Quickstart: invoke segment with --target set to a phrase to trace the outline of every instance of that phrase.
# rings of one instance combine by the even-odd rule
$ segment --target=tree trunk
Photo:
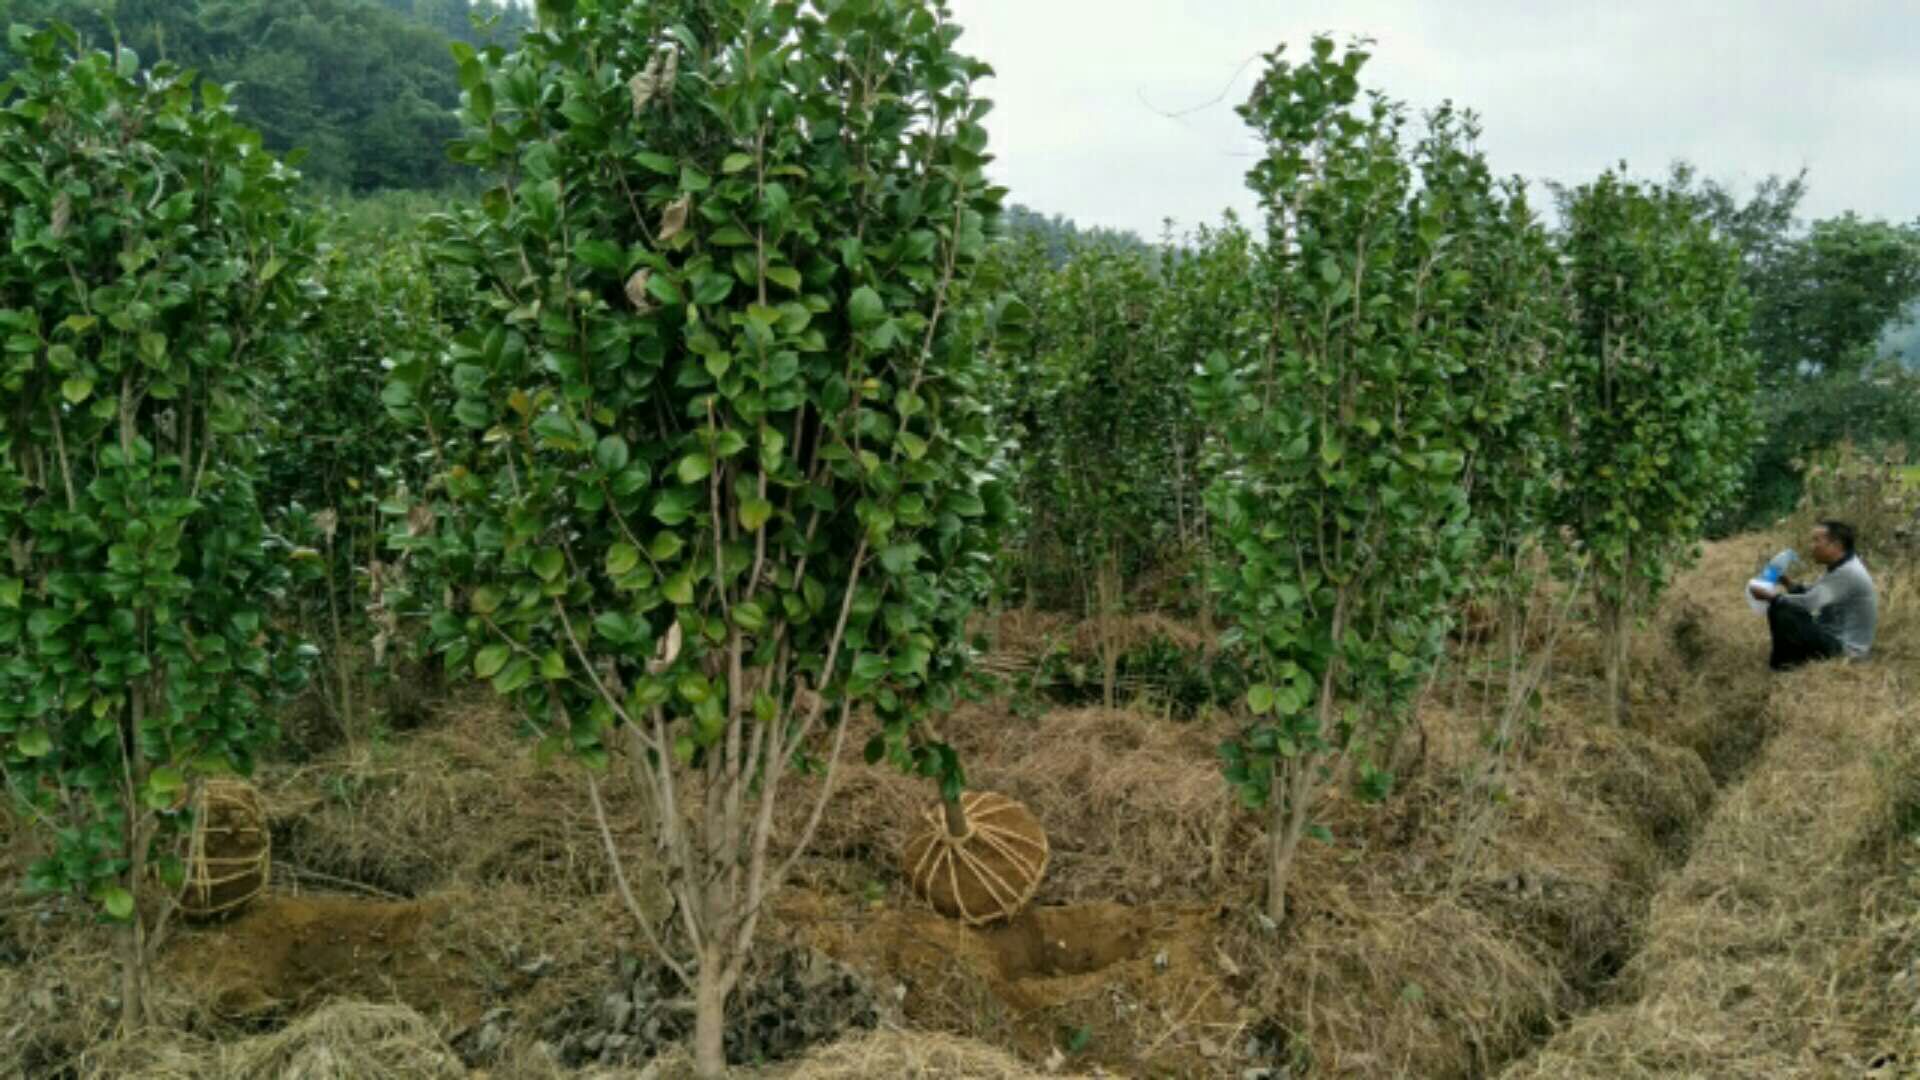
[[[121,1034],[129,1037],[140,1032],[146,1025],[145,945],[142,939],[140,914],[137,908],[131,921],[116,931],[116,942],[119,955],[121,991]]]
[[[943,808],[947,832],[952,837],[958,839],[968,837],[970,830],[970,825],[961,800],[957,798],[943,801]]]
[[[129,726],[122,745],[123,755],[124,811],[123,838],[129,862],[125,885],[135,900],[129,922],[116,932],[121,973],[121,1026],[123,1035],[132,1035],[147,1026],[147,960],[139,898],[145,887],[148,834],[142,823],[143,814],[139,794],[144,787],[148,769],[139,751],[139,735],[144,723],[147,700],[147,683],[137,681],[129,690]]]
[[[1622,595],[1618,600],[1606,605],[1603,629],[1606,653],[1606,687],[1610,719],[1616,724],[1622,724],[1626,721],[1628,687],[1627,682],[1628,650],[1631,638],[1632,610],[1628,598]]]
[[[1269,830],[1270,864],[1268,914],[1276,924],[1284,922],[1287,912],[1286,890],[1290,877],[1291,869],[1306,829],[1310,799],[1312,763],[1304,757],[1290,760],[1285,782],[1285,796],[1273,801]]]
[[[697,979],[696,997],[695,1072],[703,1080],[718,1080],[727,1074],[724,1046],[725,1003],[728,989],[723,982],[725,963],[717,950],[709,950],[711,954],[702,957]]]
[[[1117,707],[1117,669],[1120,656],[1119,629],[1115,623],[1120,605],[1118,595],[1120,587],[1117,559],[1111,556],[1103,560],[1097,572],[1096,587],[1100,647],[1101,651],[1103,704],[1108,710]]]

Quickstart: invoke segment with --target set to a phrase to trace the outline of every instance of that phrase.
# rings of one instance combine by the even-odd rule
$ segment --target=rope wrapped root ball
[[[210,918],[236,911],[264,892],[270,877],[271,847],[263,806],[256,790],[244,781],[223,778],[206,781],[199,793],[185,859],[185,883],[179,902],[182,913],[193,918]]]
[[[1049,844],[1041,825],[1023,804],[994,792],[965,792],[960,805],[967,824],[964,835],[954,836],[947,826],[944,805],[937,803],[924,813],[924,827],[908,840],[903,851],[905,869],[914,891],[945,916],[978,926],[1014,916],[1033,898],[1044,875],[1049,856]]]

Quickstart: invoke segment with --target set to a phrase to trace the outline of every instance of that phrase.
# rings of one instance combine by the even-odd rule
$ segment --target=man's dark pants
[[[1813,615],[1798,605],[1785,603],[1777,599],[1769,604],[1767,614],[1772,643],[1770,665],[1773,670],[1784,671],[1811,661],[1830,659],[1843,655],[1844,651],[1841,641],[1818,625]]]

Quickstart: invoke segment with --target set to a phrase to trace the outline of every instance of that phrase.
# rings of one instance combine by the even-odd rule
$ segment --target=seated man
[[[1767,614],[1772,641],[1770,667],[1780,672],[1810,661],[1843,656],[1853,660],[1864,659],[1870,650],[1877,623],[1877,602],[1872,579],[1855,553],[1855,530],[1845,522],[1827,520],[1814,527],[1808,554],[1828,569],[1811,589],[1782,578],[1777,586],[1753,585],[1750,591],[1756,599],[1769,602]]]

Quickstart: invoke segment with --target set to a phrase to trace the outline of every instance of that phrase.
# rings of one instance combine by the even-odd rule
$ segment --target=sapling
[[[484,314],[453,340],[446,366],[401,365],[387,402],[444,432],[441,523],[425,547],[461,589],[434,625],[448,664],[490,681],[538,730],[542,755],[572,755],[588,767],[589,798],[605,820],[596,774],[618,762],[652,803],[647,822],[675,917],[663,927],[620,871],[635,928],[695,994],[697,1069],[707,1077],[724,1072],[724,1004],[740,980],[768,902],[823,816],[852,715],[868,708],[887,728],[874,751],[900,746],[922,710],[947,706],[969,580],[985,580],[986,527],[1005,498],[990,488],[975,353],[959,327],[1000,192],[985,181],[985,103],[970,88],[989,69],[953,50],[960,32],[935,0],[847,0],[813,3],[544,0],[519,52],[458,50],[469,134],[454,152],[498,178],[477,213],[443,223],[442,256],[473,268],[488,295]],[[823,773],[792,833],[776,836],[776,809],[794,796],[796,771]],[[624,865],[609,827],[608,856]]]
[[[1565,382],[1570,413],[1564,481],[1555,500],[1555,521],[1571,530],[1591,560],[1591,581],[1605,640],[1607,700],[1614,721],[1624,720],[1628,698],[1627,652],[1635,620],[1661,593],[1675,568],[1696,550],[1706,519],[1735,495],[1755,442],[1756,359],[1745,346],[1749,304],[1736,249],[1715,234],[1698,201],[1679,192],[1633,181],[1611,172],[1561,196],[1565,230],[1562,244],[1577,313]]]
[[[81,53],[69,28],[11,32],[15,67],[0,117],[0,212],[12,224],[0,262],[0,418],[0,776],[28,817],[53,831],[55,852],[29,869],[30,887],[86,894],[119,929],[122,1023],[131,1029],[145,1020],[150,913],[159,932],[183,875],[168,839],[189,823],[194,789],[205,776],[249,770],[256,749],[274,730],[261,698],[298,677],[264,613],[286,572],[268,559],[256,497],[251,409],[260,372],[297,344],[288,332],[302,303],[296,285],[312,246],[311,226],[289,208],[296,178],[235,121],[225,91],[163,63],[146,72],[131,51]]]
[[[1459,397],[1452,382],[1467,360],[1450,335],[1434,332],[1443,314],[1471,292],[1471,278],[1454,264],[1441,206],[1415,189],[1400,107],[1376,95],[1362,98],[1358,75],[1367,53],[1320,38],[1297,66],[1275,51],[1242,114],[1266,146],[1248,178],[1267,218],[1256,276],[1257,346],[1244,353],[1215,352],[1194,389],[1217,434],[1219,459],[1208,502],[1222,556],[1212,578],[1229,625],[1225,643],[1244,655],[1250,674],[1245,731],[1222,746],[1227,779],[1245,802],[1268,813],[1269,916],[1284,919],[1288,878],[1303,838],[1323,832],[1311,819],[1318,793],[1334,778],[1352,775],[1365,795],[1379,797],[1393,778],[1375,765],[1439,651],[1451,602],[1470,552]]]

